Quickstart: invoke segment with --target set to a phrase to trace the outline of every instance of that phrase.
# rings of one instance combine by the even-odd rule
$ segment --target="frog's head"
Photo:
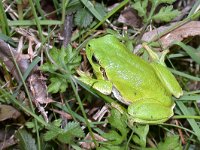
[[[90,40],[87,45],[86,48],[86,55],[98,79],[101,78],[103,79],[103,75],[105,78],[105,69],[109,64],[111,62],[115,62],[115,60],[113,60],[113,57],[117,58],[115,53],[119,53],[120,54],[124,52],[125,47],[114,35],[108,34],[108,35],[98,38]]]
[[[115,52],[116,54],[116,48],[118,51],[124,48],[124,45],[120,43],[120,42],[114,35],[108,34],[108,35],[98,38],[90,40],[86,46],[86,54],[89,61],[93,63],[96,63],[101,64],[101,63],[106,57],[110,56],[114,56]],[[93,59],[93,62],[92,61]]]
[[[90,63],[97,78],[103,78],[103,73],[102,68],[100,64],[100,57],[99,57],[101,49],[98,45],[98,41],[95,40],[97,39],[94,39],[90,41],[86,46],[86,55]]]

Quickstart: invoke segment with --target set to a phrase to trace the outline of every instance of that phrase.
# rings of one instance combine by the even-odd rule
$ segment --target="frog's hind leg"
[[[128,113],[132,116],[135,122],[142,123],[150,123],[148,124],[162,123],[166,121],[171,117],[173,116],[173,109],[175,105],[176,104],[172,104],[172,106],[165,106],[157,101],[149,100],[150,99],[142,101],[137,101],[128,106]]]
[[[178,82],[171,72],[164,66],[158,63],[154,62],[152,62],[151,65],[155,71],[155,72],[162,83],[166,88],[171,93],[177,98],[179,98],[182,94],[183,96],[183,92],[182,89],[179,84]]]

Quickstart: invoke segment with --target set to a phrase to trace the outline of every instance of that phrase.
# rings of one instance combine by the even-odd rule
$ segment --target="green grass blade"
[[[40,63],[40,57],[36,57],[29,66],[26,70],[26,71],[23,75],[23,77],[24,81],[25,81],[30,73],[33,69],[38,63],[39,61]],[[14,93],[15,96],[17,96],[19,90],[23,83],[21,82],[23,81],[21,81],[18,86]]]
[[[189,101],[198,101],[200,99],[200,95],[183,95],[185,96],[181,96],[178,100]]]
[[[13,21],[8,21],[8,25],[11,26],[27,26],[36,25],[36,22],[33,20],[17,20]],[[57,20],[38,20],[39,24],[42,25],[60,25],[63,23],[61,21]]]
[[[190,11],[189,15],[187,16],[190,17],[191,16],[199,9],[200,5],[200,0],[197,0]]]
[[[4,8],[3,9],[3,5],[2,0],[0,0],[0,22],[2,27],[2,31],[5,35],[9,35],[10,33],[8,24],[7,19]]]
[[[40,24],[39,19],[36,12],[35,7],[32,0],[29,0],[29,3],[31,7],[33,15],[34,15],[34,17],[37,27],[39,34],[40,39],[43,43],[44,39],[42,32],[42,29]]]
[[[197,123],[194,119],[187,119],[194,132],[200,142],[200,129]],[[184,115],[188,116],[191,115],[189,111],[185,105],[184,106],[183,102],[179,101],[176,101],[176,103]]]
[[[97,18],[100,22],[103,18],[103,16],[102,16],[98,13],[94,7],[94,5],[88,0],[81,0],[81,1],[85,6],[85,7],[89,8],[87,9],[95,16],[96,20]]]
[[[200,52],[198,55],[198,51],[192,47],[183,43],[184,42],[175,42],[174,44],[178,45],[179,46],[193,59],[196,63],[200,64],[200,58],[199,60]]]
[[[96,25],[88,32],[87,33],[84,37],[84,39],[89,35],[91,34],[100,26],[109,18],[124,6],[130,1],[128,0],[124,0],[124,1],[119,4],[119,5],[112,9],[113,10],[109,12],[100,22]]]
[[[171,72],[175,74],[189,79],[195,81],[200,81],[200,78],[190,75],[187,74],[173,69],[169,68],[168,68]]]

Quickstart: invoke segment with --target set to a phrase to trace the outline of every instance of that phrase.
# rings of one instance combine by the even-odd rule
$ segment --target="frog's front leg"
[[[165,106],[162,104],[158,102],[153,100],[154,99],[147,99],[145,100],[133,102],[131,105],[128,106],[128,112],[131,116],[134,122],[154,124],[158,123],[162,123],[166,121],[171,117],[173,116],[173,109],[175,105],[173,102],[172,106]]]
[[[90,86],[100,92],[106,95],[110,95],[112,91],[112,83],[109,81],[101,79],[95,79],[90,76],[89,76],[85,73],[80,71],[77,73],[81,76],[76,78],[78,79],[78,80]]]

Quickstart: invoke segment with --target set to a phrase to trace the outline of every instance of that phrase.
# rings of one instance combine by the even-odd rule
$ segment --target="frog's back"
[[[120,42],[115,36],[111,35],[107,35],[100,38],[96,39],[95,40],[95,49],[99,50],[95,52],[95,53],[103,65],[106,66],[107,64],[111,64],[112,66],[112,62],[118,62],[121,60],[122,63],[127,62],[129,62],[129,66],[130,64],[134,65],[134,67],[142,71],[143,71],[144,68],[148,69],[149,68],[149,64],[145,61],[139,57],[130,52],[125,46],[125,45]],[[140,67],[143,66],[143,68]]]
[[[125,45],[120,42],[117,38],[112,35],[107,35],[103,37],[96,39],[99,41],[95,41],[97,46],[98,45],[99,45],[99,49],[98,47],[94,48],[99,50],[95,52],[95,55],[97,55],[98,59],[102,65],[103,66],[105,66],[106,72],[110,72],[110,74],[117,74],[115,75],[121,74],[124,76],[126,73],[136,75],[144,76],[144,78],[145,78],[150,75],[155,75],[154,71],[150,65],[145,61],[139,57],[129,51],[125,46]],[[104,45],[104,48],[102,48],[102,45]],[[148,76],[147,74],[148,71]]]

